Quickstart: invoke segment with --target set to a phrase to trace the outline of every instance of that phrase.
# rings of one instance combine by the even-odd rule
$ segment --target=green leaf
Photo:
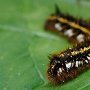
[[[57,3],[63,12],[69,13],[77,17],[81,17],[85,19],[89,18],[89,10],[90,6],[89,1],[85,1],[83,0],[78,4],[77,5],[77,0],[31,0],[0,0],[0,90],[51,90],[78,90],[90,90],[90,70],[89,70],[81,75],[77,78],[63,85],[54,86],[49,83],[46,76],[46,69],[47,71],[49,61],[48,58],[49,55],[55,52],[61,51],[71,46],[67,40],[66,39],[49,32],[45,31],[43,26],[44,26],[45,21],[50,14],[54,12],[54,7],[56,3]]]

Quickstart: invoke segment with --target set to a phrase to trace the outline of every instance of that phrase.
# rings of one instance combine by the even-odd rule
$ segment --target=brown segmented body
[[[55,84],[59,83],[63,83],[67,81],[76,77],[85,70],[89,69],[90,67],[90,42],[88,42],[82,45],[80,45],[76,47],[68,49],[66,51],[56,54],[52,55],[52,57],[50,59],[49,68],[48,66],[47,74],[48,78],[51,82],[51,83]]]
[[[45,29],[48,30],[54,31],[59,33],[68,38],[69,41],[74,44],[84,42],[90,37],[90,24],[85,21],[81,19],[77,19],[69,15],[64,15],[63,13],[59,12],[59,9],[57,13],[50,16],[47,20],[45,24]]]

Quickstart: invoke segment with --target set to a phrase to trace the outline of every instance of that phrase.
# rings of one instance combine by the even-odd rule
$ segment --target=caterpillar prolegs
[[[48,58],[50,59],[50,60],[47,72],[47,76],[48,78],[51,82],[51,83],[55,84],[59,83],[57,84],[63,83],[78,76],[81,73],[90,68],[90,38],[89,40],[90,36],[90,29],[89,31],[90,27],[89,24],[85,21],[81,19],[77,19],[69,15],[65,15],[59,11],[59,10],[56,6],[56,14],[54,14],[48,18],[48,19],[45,24],[45,29],[56,31],[59,33],[59,32],[64,35],[62,36],[67,36],[70,41],[75,44],[77,44],[77,46],[75,46],[72,48],[70,48],[62,52],[55,54],[54,54]]]

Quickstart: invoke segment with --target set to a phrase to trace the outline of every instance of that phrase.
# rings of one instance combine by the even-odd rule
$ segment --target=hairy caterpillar
[[[65,36],[67,36],[70,41],[75,44],[76,44],[78,45],[72,48],[70,48],[62,52],[55,54],[54,54],[50,57],[48,58],[50,59],[49,66],[47,72],[47,76],[50,81],[54,84],[61,83],[63,83],[67,81],[76,77],[85,70],[89,69],[90,67],[90,38],[89,40],[90,34],[90,30],[89,32],[90,27],[88,23],[80,19],[76,19],[71,16],[62,14],[58,9],[56,6],[56,14],[53,15],[49,17],[45,24],[45,29],[56,31],[61,33]]]
[[[90,42],[88,42],[82,45],[80,45],[76,47],[67,49],[66,51],[56,54],[52,55],[52,57],[50,57],[50,61],[48,71],[47,69],[47,74],[48,78],[51,82],[55,84],[60,83],[65,83],[63,82],[70,80],[68,79],[72,79],[76,77],[78,76],[76,75],[78,75],[85,70],[88,70],[86,69],[90,68]]]
[[[84,42],[90,37],[90,24],[88,22],[81,19],[77,19],[69,15],[66,15],[61,12],[56,5],[56,13],[50,16],[47,20],[45,24],[45,28],[46,30],[50,30],[58,32],[60,32],[61,35],[62,33],[62,35],[67,37],[69,41],[73,43],[74,44]]]

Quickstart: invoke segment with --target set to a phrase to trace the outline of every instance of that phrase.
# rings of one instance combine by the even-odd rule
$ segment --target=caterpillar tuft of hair
[[[45,24],[45,29],[58,32],[58,33],[62,34],[62,35],[67,37],[71,42],[71,43],[76,44],[78,45],[71,48],[70,48],[62,52],[55,54],[54,54],[50,57],[49,58],[50,60],[47,72],[47,76],[51,83],[56,84],[58,84],[66,82],[71,79],[75,78],[76,77],[81,73],[90,68],[90,27],[89,23],[88,23],[85,21],[81,19],[77,19],[69,15],[65,15],[59,10],[57,6],[56,7],[56,13],[50,16],[47,20]]]
[[[45,29],[48,30],[59,32],[60,32],[60,34],[68,38],[69,41],[74,44],[79,43],[85,42],[90,36],[90,25],[87,21],[80,19],[74,18],[74,17],[67,14],[66,15],[61,12],[57,6],[56,7],[56,13],[50,16],[47,20],[45,24]]]

